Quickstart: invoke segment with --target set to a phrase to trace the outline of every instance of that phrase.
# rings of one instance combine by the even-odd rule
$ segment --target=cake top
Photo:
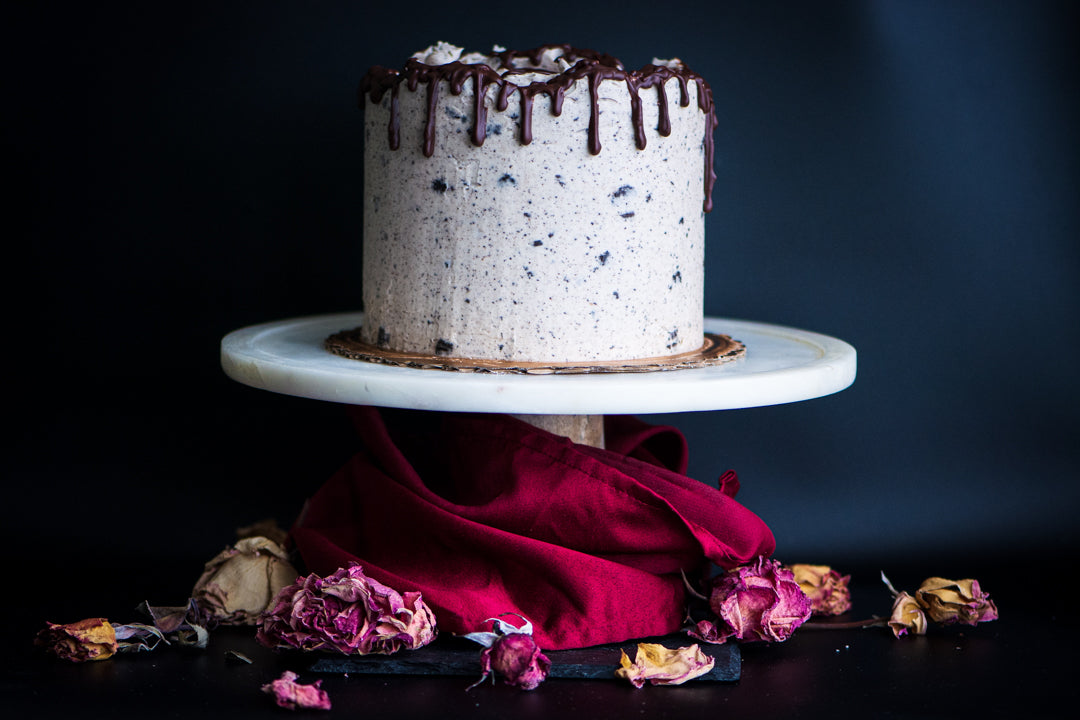
[[[704,128],[705,169],[704,212],[712,210],[712,191],[716,176],[713,167],[713,131],[717,124],[711,90],[705,80],[677,59],[656,60],[638,70],[627,70],[621,61],[609,55],[565,45],[546,45],[522,52],[495,46],[490,54],[465,53],[464,49],[441,41],[413,55],[401,70],[377,66],[368,71],[361,82],[357,97],[362,108],[367,100],[379,104],[387,91],[391,92],[390,117],[387,133],[390,148],[396,150],[400,144],[397,99],[401,83],[413,92],[422,84],[426,86],[428,103],[423,145],[424,156],[431,157],[435,146],[435,122],[439,82],[446,81],[454,95],[461,94],[467,81],[472,80],[475,100],[471,138],[474,145],[483,146],[487,125],[487,99],[490,86],[495,88],[494,108],[501,112],[508,108],[511,97],[516,94],[520,105],[519,141],[525,146],[532,142],[533,99],[540,94],[549,96],[552,115],[560,115],[565,94],[579,81],[587,81],[591,104],[588,132],[588,152],[595,155],[601,152],[598,89],[602,81],[624,82],[628,94],[636,148],[645,149],[646,139],[640,95],[642,89],[655,88],[658,107],[658,133],[665,138],[671,132],[666,83],[674,79],[680,86],[680,106],[687,107],[690,102],[689,83],[696,84],[697,105],[705,117]]]

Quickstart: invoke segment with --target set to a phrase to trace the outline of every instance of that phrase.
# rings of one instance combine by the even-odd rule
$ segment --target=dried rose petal
[[[731,629],[724,626],[723,628],[719,628],[712,622],[708,620],[702,620],[686,631],[688,635],[704,642],[712,644],[724,644],[732,635]]]
[[[105,618],[90,618],[69,624],[47,623],[47,627],[38,632],[34,643],[41,646],[61,659],[73,662],[96,661],[111,657],[117,650],[116,634],[112,625]]]
[[[262,686],[262,692],[274,695],[276,703],[281,707],[292,710],[297,709],[312,709],[331,710],[331,704],[327,692],[321,689],[322,679],[308,685],[296,683],[298,675],[290,671],[285,671],[280,678]]]
[[[840,615],[852,609],[849,586],[850,576],[842,576],[830,567],[825,565],[794,564],[788,567],[793,573],[795,580],[812,603],[812,613],[819,615]]]
[[[205,564],[204,571],[196,583],[191,595],[206,612],[220,624],[231,625],[256,625],[262,613],[268,609],[280,591],[294,582],[298,575],[288,560],[285,550],[276,542],[265,537],[257,536],[243,538]]]
[[[977,580],[967,579],[955,581],[937,577],[925,579],[915,595],[916,599],[925,610],[930,619],[941,624],[952,624],[957,623],[970,625],[998,619],[998,615],[996,607],[987,593],[982,591]]]
[[[628,680],[637,688],[641,688],[647,682],[656,685],[677,685],[705,674],[712,670],[715,662],[713,658],[703,653],[697,644],[687,647],[670,649],[662,645],[649,643],[638,643],[635,660],[631,662],[625,651],[621,651],[620,666],[615,672],[616,676]]]
[[[164,633],[154,626],[142,623],[132,623],[124,624],[112,623],[115,632],[118,645],[118,653],[134,653],[154,650],[161,643],[170,644]]]
[[[811,602],[795,580],[792,572],[775,561],[760,555],[754,563],[729,570],[716,580],[710,599],[710,608],[727,627],[721,634],[729,633],[740,641],[755,641],[778,642],[785,640],[811,616]]]
[[[194,599],[190,598],[185,606],[153,606],[144,600],[137,608],[139,612],[149,618],[155,628],[165,635],[169,642],[175,642],[182,646],[206,648],[209,638],[204,613]]]
[[[894,636],[898,638],[906,634],[925,635],[927,627],[927,619],[925,614],[914,597],[905,592],[896,593],[891,615],[888,625],[893,632]]]
[[[299,579],[278,594],[270,610],[264,615],[256,638],[267,647],[334,651],[346,654],[389,654],[402,649],[415,649],[430,643],[437,635],[434,613],[423,603],[420,592],[400,593],[366,576],[358,565],[354,565],[325,578],[313,574]]]

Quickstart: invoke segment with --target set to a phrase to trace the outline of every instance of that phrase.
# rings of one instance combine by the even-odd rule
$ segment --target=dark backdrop
[[[210,557],[230,540],[233,527],[271,514],[287,525],[313,490],[353,451],[355,443],[340,406],[257,391],[227,380],[218,365],[219,340],[230,331],[259,321],[358,309],[361,223],[361,118],[353,93],[370,64],[399,65],[412,52],[440,39],[475,49],[566,42],[612,53],[633,66],[676,55],[711,81],[718,107],[716,209],[708,218],[707,314],[786,324],[839,336],[859,351],[859,377],[850,389],[824,399],[760,409],[660,416],[687,433],[693,476],[709,482],[730,466],[743,477],[742,501],[773,526],[781,559],[827,562],[933,553],[1071,552],[1077,548],[1079,387],[1074,367],[1080,350],[1076,11],[1070,2],[614,3],[546,2],[541,4],[189,2],[34,4],[3,10],[3,170],[7,177],[4,256],[7,429],[1,526],[9,545],[107,563],[111,552],[136,545],[152,555]]]

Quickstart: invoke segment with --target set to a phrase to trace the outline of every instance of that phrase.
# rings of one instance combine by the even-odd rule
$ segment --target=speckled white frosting
[[[566,92],[561,115],[553,116],[548,95],[535,96],[530,145],[519,141],[520,107],[515,99],[503,112],[495,108],[496,86],[486,89],[487,131],[482,147],[470,140],[475,101],[472,81],[454,96],[448,82],[439,82],[434,150],[430,158],[422,152],[428,108],[426,85],[411,90],[402,82],[398,96],[400,148],[389,148],[390,93],[365,105],[365,183],[363,269],[364,341],[391,350],[509,361],[562,362],[624,360],[671,355],[699,349],[703,339],[704,137],[707,119],[697,103],[698,86],[689,83],[690,104],[683,108],[676,79],[666,83],[672,133],[659,135],[657,89],[640,91],[647,146],[636,148],[627,84],[607,79],[599,84],[599,154],[589,154],[587,138],[590,110],[588,81],[579,81]],[[484,62],[498,70],[498,61],[442,44],[414,56],[425,63]],[[564,70],[557,58],[544,58],[547,68]],[[535,77],[509,76],[520,86]]]

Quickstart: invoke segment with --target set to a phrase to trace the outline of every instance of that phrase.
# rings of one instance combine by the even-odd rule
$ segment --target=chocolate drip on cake
[[[405,353],[450,362],[540,363],[544,367],[581,366],[675,357],[698,350],[703,337],[704,231],[702,184],[711,193],[712,137],[715,116],[709,87],[678,60],[659,60],[631,72],[612,57],[557,45],[521,52],[466,53],[460,47],[440,42],[416,53],[396,71],[378,67],[366,76],[358,94],[365,107],[363,272],[364,322],[358,337],[379,353]]]
[[[525,51],[503,51],[495,54],[505,69],[499,72],[484,64],[467,64],[457,61],[441,65],[429,65],[410,58],[402,71],[376,66],[365,75],[357,93],[362,108],[367,99],[379,104],[387,90],[391,93],[389,121],[387,131],[389,147],[396,151],[400,143],[398,92],[403,81],[412,92],[424,83],[427,95],[427,114],[423,137],[423,154],[431,158],[435,148],[435,126],[439,97],[439,83],[446,80],[453,95],[459,95],[471,79],[475,96],[471,141],[478,146],[483,146],[487,131],[487,94],[489,86],[497,87],[494,108],[501,113],[508,108],[511,94],[518,93],[520,112],[520,142],[526,146],[532,142],[532,116],[535,96],[545,94],[550,98],[552,115],[561,115],[564,93],[578,81],[587,81],[591,105],[588,132],[588,151],[594,155],[601,152],[600,133],[599,86],[605,80],[624,83],[629,95],[636,148],[643,149],[647,146],[640,93],[642,89],[657,88],[658,132],[664,138],[672,132],[665,83],[673,79],[679,83],[681,107],[689,106],[688,82],[694,82],[697,87],[697,105],[705,116],[704,141],[704,212],[712,210],[712,193],[715,181],[713,133],[717,124],[711,90],[703,78],[681,64],[673,68],[650,64],[637,71],[626,70],[621,62],[609,55],[562,45],[547,45]],[[568,68],[558,74],[540,68],[544,54],[550,50],[560,50]],[[509,76],[525,73],[548,74],[549,79],[518,85],[510,81]]]

